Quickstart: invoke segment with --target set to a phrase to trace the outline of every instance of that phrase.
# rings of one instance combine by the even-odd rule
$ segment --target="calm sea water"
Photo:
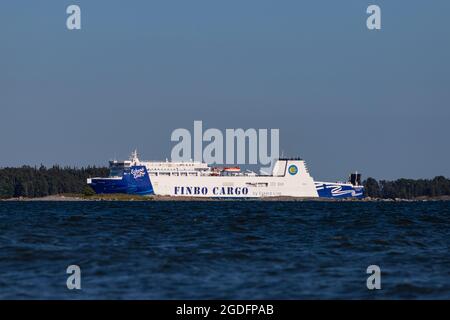
[[[397,203],[341,202],[302,202],[215,201],[207,202],[0,202],[0,299],[276,299],[349,299],[450,298],[450,202]],[[381,268],[381,290],[369,291],[366,286],[366,268],[374,264]],[[68,290],[66,268],[73,263],[81,267],[81,290]]]

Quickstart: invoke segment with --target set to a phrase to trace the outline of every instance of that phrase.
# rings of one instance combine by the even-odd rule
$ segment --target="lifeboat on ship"
[[[241,167],[226,167],[222,170],[225,172],[239,172],[241,171],[240,168]]]

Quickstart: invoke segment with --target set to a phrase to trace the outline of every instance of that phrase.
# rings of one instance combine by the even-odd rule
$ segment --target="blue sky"
[[[112,157],[125,158],[136,147],[145,159],[166,159],[174,144],[170,140],[170,133],[177,128],[192,128],[194,120],[202,120],[205,128],[280,128],[280,147],[287,155],[299,155],[306,159],[314,177],[318,179],[339,179],[356,169],[365,175],[382,179],[432,177],[436,175],[450,176],[450,150],[448,141],[450,134],[450,46],[450,1],[365,1],[357,0],[335,1],[198,0],[186,1],[51,1],[9,1],[0,2],[0,166],[16,166],[24,164],[103,165]],[[369,4],[378,4],[382,11],[382,31],[369,31],[366,27],[366,9]],[[66,30],[66,6],[78,4],[82,11],[82,31]]]

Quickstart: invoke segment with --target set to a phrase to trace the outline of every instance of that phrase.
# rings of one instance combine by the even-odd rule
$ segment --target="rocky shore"
[[[450,196],[430,197],[420,197],[413,199],[384,199],[367,197],[363,199],[338,199],[316,198],[281,197],[271,197],[247,199],[228,199],[220,198],[186,197],[179,196],[175,197],[171,196],[160,196],[156,195],[152,196],[142,196],[122,194],[95,195],[91,196],[87,196],[80,194],[62,194],[36,198],[27,198],[23,197],[4,199],[0,199],[0,201],[309,201],[332,202],[399,202],[403,201],[407,202],[416,201],[450,201]]]

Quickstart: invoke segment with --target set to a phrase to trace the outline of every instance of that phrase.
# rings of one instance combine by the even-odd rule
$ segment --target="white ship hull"
[[[233,198],[266,197],[282,196],[303,197],[319,197],[313,180],[310,176],[282,176],[278,177],[268,176],[233,176],[229,177],[217,176],[182,177],[166,176],[151,177],[154,193],[159,195],[180,196],[213,197],[229,197]]]

